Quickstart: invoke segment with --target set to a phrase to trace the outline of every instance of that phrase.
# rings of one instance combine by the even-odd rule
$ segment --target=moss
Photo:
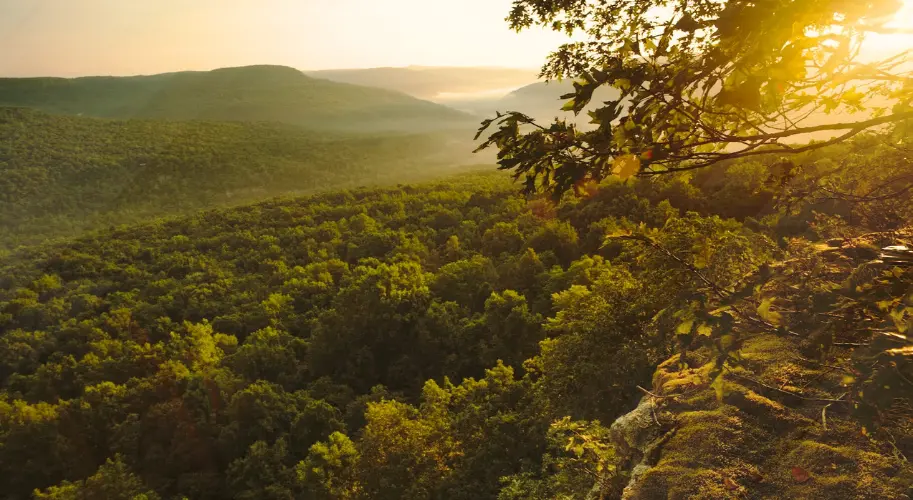
[[[797,495],[805,492],[812,491],[830,498],[900,498],[900,493],[904,488],[904,477],[896,477],[901,468],[890,458],[881,454],[862,450],[849,446],[836,447],[810,440],[806,440],[798,443],[779,463],[777,481]],[[799,467],[808,472],[810,479],[806,484],[796,484],[791,473],[791,467]]]
[[[649,482],[645,481],[638,492],[640,498],[651,499],[667,498],[671,500],[686,499],[737,499],[748,498],[747,489],[736,481],[718,472],[707,469],[701,470],[665,465],[653,468],[650,472]]]
[[[765,448],[763,441],[767,436],[761,431],[736,408],[721,404],[716,410],[709,410],[684,412],[678,415],[679,430],[665,447],[658,466],[645,473],[640,480],[638,498],[655,498],[650,491],[668,491],[671,498],[741,498],[739,491],[745,489],[739,483],[748,482],[757,475],[757,467],[752,464],[754,455]]]
[[[654,387],[658,389],[664,395],[680,393],[706,385],[711,382],[710,373],[712,368],[709,364],[699,368],[687,368],[678,372],[670,373],[666,373],[658,377],[654,377]]]
[[[711,357],[704,354],[705,365],[681,369],[675,357],[660,366],[654,376],[654,391],[663,395],[678,394],[678,397],[658,400],[662,413],[675,422],[676,432],[662,447],[655,466],[646,471],[626,490],[625,499],[674,498],[756,498],[807,499],[905,498],[913,483],[913,475],[908,464],[898,461],[884,445],[870,439],[847,414],[847,408],[836,405],[829,408],[826,430],[821,420],[822,403],[793,397],[751,381],[761,381],[770,388],[796,386],[794,390],[808,396],[831,394],[839,389],[841,374],[810,362],[803,362],[792,341],[775,336],[763,335],[746,341],[742,350],[742,363],[725,376],[723,400],[718,400],[716,391],[710,386]],[[808,471],[811,479],[801,484],[792,475],[793,466]]]
[[[780,413],[785,413],[786,409],[784,405],[767,398],[759,395],[753,391],[745,391],[746,398],[750,403],[756,407],[763,408],[771,412]]]

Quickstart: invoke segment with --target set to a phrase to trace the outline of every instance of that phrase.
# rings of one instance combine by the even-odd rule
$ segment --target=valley
[[[194,212],[198,210],[335,188],[364,186],[432,178],[481,161],[471,154],[472,143],[460,135],[443,132],[431,133],[370,134],[332,131],[315,131],[275,122],[166,121],[145,119],[117,120],[47,114],[22,108],[0,108],[0,245],[9,248],[18,244],[40,242],[43,238],[74,235],[84,230],[141,221],[146,218]]]

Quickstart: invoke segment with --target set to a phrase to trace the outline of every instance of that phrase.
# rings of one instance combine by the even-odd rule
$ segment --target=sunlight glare
[[[863,45],[863,59],[880,59],[898,54],[905,51],[913,50],[913,33],[897,33],[893,34],[868,34]],[[913,0],[903,0],[903,5],[886,26],[890,28],[913,31]]]
[[[889,27],[902,28],[909,28],[913,29],[913,0],[903,0],[903,6],[888,25]]]

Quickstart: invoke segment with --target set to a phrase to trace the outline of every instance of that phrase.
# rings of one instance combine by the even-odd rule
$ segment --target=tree
[[[380,383],[399,390],[420,378],[416,372],[421,355],[411,356],[415,346],[416,323],[428,308],[431,296],[427,283],[429,277],[416,262],[403,262],[390,265],[356,266],[350,283],[342,288],[329,309],[322,313],[320,323],[313,333],[308,352],[309,369],[316,376],[330,376],[363,392]]]
[[[307,458],[299,463],[296,468],[298,479],[304,486],[306,491],[314,498],[337,498],[342,499],[355,498],[358,490],[358,485],[352,476],[358,461],[358,453],[354,443],[344,434],[340,432],[333,432],[326,442],[318,442],[311,446]]]
[[[544,454],[541,478],[529,472],[502,478],[504,485],[498,496],[499,500],[526,499],[547,499],[596,498],[601,499],[618,497],[627,477],[617,472],[615,450],[611,442],[609,430],[596,421],[572,421],[568,416],[552,423],[548,431],[549,453]]]
[[[579,255],[578,242],[579,238],[577,232],[569,223],[552,220],[544,221],[536,233],[531,236],[527,243],[528,247],[533,249],[538,253],[552,252],[562,266],[565,267],[569,265],[573,259]]]
[[[526,297],[510,289],[500,292],[493,292],[485,302],[485,312],[474,324],[479,362],[484,366],[492,366],[502,361],[509,366],[519,367],[533,353],[542,335],[541,323],[542,319],[540,315],[530,311]]]
[[[54,486],[44,491],[36,490],[34,495],[37,500],[77,500],[102,498],[114,500],[159,500],[159,495],[147,488],[137,476],[131,472],[119,455],[113,460],[109,459],[98,470],[95,474],[85,480],[73,483],[65,481],[59,486]]]
[[[294,470],[287,465],[288,459],[287,445],[284,440],[278,439],[272,447],[263,441],[258,441],[251,445],[246,455],[232,462],[227,472],[227,480],[233,497],[239,499],[273,499],[277,500],[294,498],[294,489],[296,485]]]
[[[471,258],[449,263],[442,266],[435,276],[430,288],[433,293],[447,301],[454,301],[473,310],[481,310],[490,295],[498,278],[496,270],[489,259],[478,255]]]
[[[629,404],[634,386],[649,377],[657,357],[650,345],[652,340],[643,332],[655,308],[646,287],[628,272],[607,267],[590,287],[576,285],[553,296],[557,315],[548,320],[546,328],[550,336],[540,343],[540,353],[525,365],[529,371],[540,374],[539,385],[552,413],[556,415],[570,415],[576,418],[591,418],[603,415],[613,415]]]
[[[486,255],[497,257],[506,252],[513,253],[519,251],[524,242],[524,237],[515,223],[499,222],[485,232],[482,238],[482,249]]]
[[[542,78],[575,78],[575,92],[562,96],[565,110],[580,113],[599,87],[613,88],[617,97],[588,113],[596,129],[584,132],[564,119],[543,126],[521,112],[511,111],[483,122],[477,138],[495,123],[498,127],[478,149],[497,146],[500,169],[511,170],[516,178],[524,178],[527,193],[546,192],[557,198],[571,189],[615,175],[625,178],[635,175],[648,176],[705,167],[725,160],[769,154],[790,155],[844,141],[867,130],[913,119],[913,73],[902,65],[904,53],[871,62],[859,56],[866,35],[899,32],[888,23],[903,3],[899,0],[844,1],[830,0],[516,0],[508,18],[511,27],[518,31],[538,24],[568,34],[583,33],[585,40],[563,44],[542,67]],[[789,144],[813,133],[837,136],[802,146]],[[866,113],[846,122],[831,113]]]
[[[369,403],[365,415],[367,424],[362,431],[358,452],[360,456],[356,475],[363,488],[364,498],[430,498],[452,471],[453,463],[460,453],[459,445],[452,436],[447,422],[443,416],[433,415],[422,415],[413,407],[394,401],[384,401],[376,403]]]

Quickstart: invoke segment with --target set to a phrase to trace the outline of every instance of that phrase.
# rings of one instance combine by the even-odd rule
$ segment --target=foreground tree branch
[[[586,40],[560,46],[543,67],[541,77],[574,79],[574,92],[560,97],[568,100],[562,109],[579,115],[586,110],[591,126],[588,131],[561,118],[546,126],[515,110],[483,122],[477,137],[496,126],[479,148],[497,147],[500,167],[525,180],[526,192],[546,192],[557,198],[575,186],[611,176],[652,175],[702,168],[724,161],[763,155],[793,155],[846,141],[862,133],[913,120],[913,78],[909,52],[899,51],[879,61],[858,60],[865,34],[900,32],[888,24],[901,5],[895,0],[822,3],[799,0],[748,2],[737,0],[516,0],[508,19],[516,31],[536,25],[584,36]],[[611,88],[615,97],[596,106],[590,104],[596,89]],[[809,134],[818,134],[818,142],[803,145],[790,143],[809,139]],[[833,113],[858,119],[835,119]]]

